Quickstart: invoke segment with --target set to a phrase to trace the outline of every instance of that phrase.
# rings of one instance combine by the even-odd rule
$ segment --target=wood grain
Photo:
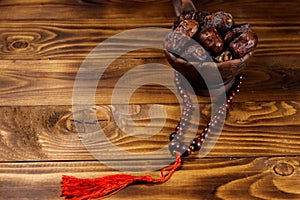
[[[169,135],[177,124],[181,110],[178,105],[162,105],[165,112],[157,112],[150,116],[149,109],[154,105],[131,105],[128,112],[125,105],[105,106],[97,106],[88,110],[84,110],[73,114],[70,106],[0,107],[1,112],[0,140],[1,144],[0,151],[0,160],[4,161],[13,160],[89,160],[94,159],[86,148],[90,150],[97,149],[96,155],[99,155],[108,148],[112,148],[109,142],[104,142],[99,135],[91,134],[102,129],[110,142],[125,151],[138,152],[137,158],[144,158],[143,152],[151,152],[163,148],[168,142]],[[272,102],[260,102],[234,103],[228,115],[220,137],[213,149],[207,156],[211,157],[248,157],[282,155],[298,155],[300,143],[299,131],[299,102],[291,101],[274,101]],[[211,109],[210,104],[200,104],[201,116],[200,121],[192,121],[191,130],[196,130],[199,124],[199,132],[210,119]],[[84,142],[84,147],[81,138],[85,134],[90,134],[90,142]],[[166,158],[165,153],[156,153],[155,158]],[[136,127],[140,127],[143,131],[139,131]],[[115,151],[117,160],[119,153]],[[96,116],[96,122],[92,116]]]
[[[39,0],[29,1],[11,0],[13,1],[5,0],[1,2],[0,6],[1,19],[15,19],[19,20],[23,19],[32,20],[42,19],[53,20],[66,19],[70,21],[74,21],[80,19],[90,19],[133,18],[152,18],[156,17],[173,18],[175,14],[169,0],[148,0],[144,1],[134,0],[130,0],[125,3],[117,0],[93,0],[75,1],[71,2],[66,0],[61,1],[57,0]],[[268,1],[261,1],[257,2],[247,1],[227,1],[217,0],[215,1],[195,1],[195,4],[198,9],[212,11],[225,10],[231,13],[235,16],[239,16],[248,21],[252,19],[262,18],[276,19],[277,22],[287,23],[292,22],[292,23],[299,22],[297,11],[299,9],[297,6],[297,0],[292,0],[288,2],[280,0],[275,3]],[[13,13],[19,13],[16,15]]]
[[[181,170],[177,171],[167,183],[156,185],[134,185],[112,197],[109,199],[165,199],[190,199],[194,200],[205,199],[300,199],[299,189],[300,181],[299,157],[281,157],[273,158],[262,157],[258,158],[241,158],[237,159],[225,158],[201,159],[186,159]],[[94,161],[87,162],[50,162],[28,163],[0,163],[0,193],[2,198],[7,199],[59,199],[60,192],[59,183],[61,178],[61,174],[69,174],[81,177],[96,177],[118,173],[98,162]],[[160,172],[148,172],[153,176],[158,177]],[[134,169],[135,165],[132,166],[128,165],[129,168]],[[131,173],[138,175],[145,173]]]
[[[69,58],[84,59],[90,52],[94,48],[100,43],[106,39],[125,30],[137,28],[152,27],[171,28],[173,20],[168,18],[140,19],[126,19],[118,18],[116,19],[111,19],[109,23],[102,19],[94,20],[82,20],[74,22],[69,21],[55,21],[50,24],[46,21],[41,20],[36,22],[20,21],[5,21],[0,24],[0,59],[65,59]],[[255,52],[255,56],[274,56],[278,55],[295,56],[299,55],[300,45],[300,37],[298,32],[300,24],[293,25],[276,23],[275,25],[272,21],[245,21],[237,17],[238,23],[248,23],[253,24],[253,28],[259,37],[259,45]],[[160,51],[153,50],[151,51],[140,51],[129,55],[135,58],[150,58],[163,57]],[[114,48],[115,51],[124,48],[122,41],[116,41]],[[152,36],[151,40],[162,43],[161,38]],[[130,39],[124,38],[127,45],[135,45]],[[110,54],[104,54],[106,57]]]
[[[15,105],[72,105],[73,91],[77,73],[81,64],[80,62],[67,60],[57,61],[49,60],[51,61],[2,61],[0,71],[0,81],[1,85],[0,94],[0,105],[4,106]],[[300,79],[298,63],[299,58],[292,58],[287,61],[285,66],[277,62],[281,59],[285,59],[285,56],[273,58],[265,56],[260,58],[255,57],[249,64],[248,68],[244,71],[245,77],[244,83],[240,94],[235,100],[235,102],[255,101],[273,101],[300,100],[299,91]],[[112,95],[115,85],[124,75],[127,71],[132,70],[132,76],[138,78],[142,72],[146,76],[154,75],[143,71],[136,70],[137,66],[146,64],[155,63],[163,64],[169,66],[165,59],[118,59],[107,68],[98,84],[96,92],[95,104],[111,104]],[[174,83],[163,86],[155,85],[141,85],[133,94],[130,100],[131,104],[164,103],[178,103],[178,99],[174,95],[167,87],[175,89]],[[156,69],[155,73],[159,74],[163,79],[167,79],[172,82],[174,75],[166,69]],[[78,88],[82,97],[91,95],[86,92],[86,88],[92,87],[90,80],[97,80],[97,77],[85,80],[86,87]],[[128,85],[123,85],[122,90],[129,92],[131,88],[141,82],[134,82],[140,79],[131,79]],[[210,102],[209,98],[198,97],[198,102]],[[270,61],[270,67],[263,64],[264,60]],[[116,102],[122,103],[122,99],[114,97]]]
[[[112,93],[116,83],[138,66],[153,63],[157,63],[169,66],[161,49],[141,49],[124,54],[108,66],[97,86],[90,84],[97,79],[93,71],[85,72],[88,76],[77,89],[81,92],[79,97],[73,97],[73,91],[76,77],[84,60],[95,47],[106,39],[123,31],[144,27],[160,27],[170,29],[176,16],[169,0],[130,0],[126,1],[112,0],[1,0],[0,5],[0,182],[0,199],[18,200],[37,199],[60,199],[60,182],[62,174],[73,175],[81,177],[95,177],[119,173],[103,162],[122,165],[123,171],[137,171],[141,165],[144,169],[157,168],[167,161],[169,153],[161,153],[145,158],[146,153],[160,149],[168,143],[169,135],[177,124],[180,113],[180,102],[169,88],[175,88],[174,83],[163,86],[154,83],[142,85],[132,93],[130,89],[146,77],[160,77],[165,80],[173,80],[173,74],[166,69],[161,69],[141,75],[141,71],[134,71],[131,80],[121,86],[123,92],[131,93],[128,110],[123,97],[117,97],[112,104]],[[133,185],[110,199],[216,199],[235,200],[272,199],[277,200],[300,199],[299,165],[300,91],[300,41],[299,4],[297,0],[284,1],[254,0],[229,1],[218,0],[214,1],[193,1],[199,10],[217,11],[222,10],[232,13],[237,24],[249,23],[258,35],[260,43],[244,72],[244,84],[229,110],[221,135],[213,149],[207,156],[200,159],[196,153],[184,160],[184,164],[167,183],[158,185]],[[200,104],[200,120],[193,119],[190,128],[201,129],[209,121],[211,112],[211,100],[207,97],[199,97],[194,105]],[[113,55],[112,52],[123,50],[136,44],[129,38],[123,38],[93,58],[93,66],[97,66],[97,62],[104,62]],[[74,98],[88,99],[90,87],[96,87],[95,104],[85,109],[75,112],[72,108]],[[112,151],[117,146],[122,150],[138,154],[135,158],[120,158],[120,154],[110,155],[100,162],[90,152]],[[100,126],[110,142],[99,139],[97,130]],[[151,42],[162,44],[162,40],[152,35]],[[159,171],[148,172],[155,177],[159,176]],[[162,110],[150,109],[158,105]],[[83,142],[88,135],[90,141]],[[137,126],[143,131],[136,131]],[[145,173],[131,172],[138,175]],[[211,139],[217,138],[212,134]]]

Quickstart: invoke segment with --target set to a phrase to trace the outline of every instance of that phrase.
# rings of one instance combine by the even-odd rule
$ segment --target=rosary
[[[183,103],[183,107],[178,125],[170,135],[169,150],[171,155],[175,157],[175,162],[171,165],[162,169],[160,178],[155,178],[149,175],[139,176],[134,176],[126,174],[119,174],[96,178],[78,178],[71,176],[63,176],[61,184],[61,195],[68,199],[76,200],[99,199],[110,197],[131,184],[150,183],[162,183],[167,181],[182,164],[182,158],[200,150],[204,142],[217,126],[236,95],[239,93],[243,77],[239,73],[242,68],[246,66],[246,62],[250,57],[256,46],[258,41],[257,36],[252,30],[249,24],[236,25],[233,21],[232,15],[223,11],[212,13],[201,11],[196,11],[195,7],[190,0],[173,0],[173,4],[177,17],[173,25],[173,29],[166,37],[164,44],[166,57],[171,65],[175,70],[174,81]],[[226,98],[226,102],[218,106],[208,123],[199,134],[187,144],[184,142],[186,130],[190,122],[193,111],[192,103],[189,92],[184,86],[182,79],[186,78],[195,90],[197,95],[204,95],[203,91],[208,90],[200,74],[195,76],[196,67],[205,68],[209,71],[210,67],[217,68],[223,80],[223,88],[225,85]],[[197,45],[193,45],[192,40],[197,42]],[[208,74],[209,78],[214,75]]]

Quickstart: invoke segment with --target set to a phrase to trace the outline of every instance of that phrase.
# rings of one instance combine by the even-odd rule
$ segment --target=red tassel
[[[79,200],[83,200],[100,198],[104,199],[113,195],[120,191],[129,185],[135,183],[161,183],[165,182],[170,179],[170,178],[175,171],[181,164],[181,160],[180,153],[176,153],[176,159],[175,163],[171,166],[161,169],[161,178],[154,178],[149,175],[141,176],[135,176],[124,174],[119,174],[113,175],[97,178],[78,178],[70,176],[63,176],[61,184],[61,196],[65,196],[65,199]],[[165,174],[166,170],[168,172]]]

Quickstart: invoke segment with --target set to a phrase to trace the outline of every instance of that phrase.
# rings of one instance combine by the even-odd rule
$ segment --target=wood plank
[[[97,155],[101,155],[109,149],[115,155],[109,159],[118,159],[122,154],[112,147],[116,146],[128,152],[135,152],[138,159],[145,157],[142,152],[148,153],[167,147],[169,135],[177,125],[180,113],[180,108],[178,104],[168,105],[162,105],[166,113],[160,112],[149,115],[149,110],[152,105],[131,105],[128,112],[124,105],[106,106],[98,106],[72,114],[71,106],[38,106],[28,107],[22,106],[0,107],[0,161],[53,160],[93,160],[92,152]],[[299,101],[273,101],[271,102],[256,102],[234,103],[228,115],[217,143],[207,157],[243,157],[283,155],[299,155],[300,140],[299,133]],[[193,119],[190,130],[201,130],[210,118],[211,108],[209,104],[201,104],[200,108],[201,112],[199,121]],[[169,156],[169,151],[159,151],[152,157],[159,158],[165,158]],[[95,134],[99,130],[98,123],[109,140],[105,141]],[[88,137],[89,140],[82,144],[82,137]],[[137,126],[141,128],[142,132],[135,129]]]
[[[80,67],[81,62],[68,60],[28,61],[4,61],[1,62],[0,73],[0,105],[4,106],[15,105],[72,105],[72,97],[76,75]],[[163,68],[148,72],[137,70],[136,66],[152,63],[157,63],[169,66],[165,59],[119,59],[114,62],[107,68],[97,86],[95,104],[111,104],[111,97],[116,84],[129,70],[133,70],[131,77],[137,77],[131,79],[129,83],[122,86],[122,90],[130,92],[134,85],[141,86],[134,93],[130,100],[130,104],[165,103],[178,103],[178,99],[174,95],[168,88],[175,89],[173,82],[173,73]],[[236,97],[235,102],[257,101],[290,100],[300,100],[300,78],[300,71],[298,63],[300,63],[300,57],[296,57],[290,56],[287,62],[283,63],[278,62],[281,59],[285,59],[289,56],[266,56],[264,57],[254,57],[244,72],[245,78],[241,93]],[[170,80],[170,83],[164,87],[157,85],[139,85],[141,80],[138,78],[142,74],[147,76],[161,79]],[[84,82],[85,86],[77,89],[82,92],[81,94],[82,98],[88,98],[89,94],[87,92],[89,88],[96,87],[91,80],[97,80],[98,76],[93,78],[88,77],[89,79]],[[198,97],[198,102],[210,102],[209,98]],[[115,100],[121,102],[123,100],[116,97]],[[93,70],[91,77],[94,76]],[[159,73],[159,76],[154,75]]]
[[[300,171],[300,157],[260,157],[258,158],[241,158],[237,159],[227,158],[199,159],[186,159],[182,168],[176,172],[170,180],[164,184],[154,185],[132,185],[109,199],[168,199],[193,199],[191,200],[207,199],[299,199]],[[80,177],[99,177],[119,173],[98,162],[58,162],[0,163],[0,194],[3,199],[60,199],[60,182],[62,174],[72,175]],[[148,172],[151,176],[159,177],[159,172]],[[142,175],[146,173],[131,173],[137,175]],[[126,165],[130,168],[134,168],[136,166]]]
[[[70,21],[54,21],[50,23],[42,20],[38,21],[26,21],[22,20],[14,21],[5,21],[0,24],[0,59],[7,59],[18,60],[27,59],[79,59],[83,60],[90,52],[94,48],[103,41],[108,38],[123,31],[135,28],[152,27],[160,27],[169,29],[172,25],[173,20],[162,18],[149,19],[145,18],[137,19],[128,19],[119,18],[115,19],[111,19],[109,23],[103,20],[82,20],[74,22]],[[289,56],[293,55],[295,56],[299,55],[300,45],[300,37],[297,30],[299,30],[300,24],[283,24],[280,22],[253,20],[244,21],[242,20],[237,23],[248,23],[252,24],[259,37],[259,44],[255,52],[255,56],[273,56],[284,55]],[[137,51],[126,56],[133,58],[162,58],[163,56],[160,51],[153,50],[151,51]],[[117,41],[109,50],[117,51],[125,48],[123,42]],[[154,43],[163,43],[160,37],[148,38]],[[135,45],[130,38],[122,38],[127,45]],[[110,56],[106,53],[101,55]]]
[[[161,16],[165,18],[173,18],[175,14],[172,6],[169,0],[152,0],[146,1],[130,0],[125,3],[120,3],[120,1],[110,0],[105,1],[101,0],[76,1],[42,0],[27,1],[13,0],[5,0],[0,2],[0,19],[7,19],[17,20],[24,19],[28,20],[45,19],[52,20],[65,19],[69,20],[86,19],[86,18],[93,19],[98,18],[102,19],[121,18],[139,18],[142,16],[146,18],[153,18]],[[195,1],[195,4],[198,9],[212,11],[225,10],[240,18],[247,19],[264,18],[275,19],[283,23],[292,22],[299,22],[298,17],[298,13],[297,0],[292,0],[288,2],[280,0],[275,3],[268,1],[226,1],[218,0],[213,2],[207,1]],[[289,21],[284,20],[289,18]]]

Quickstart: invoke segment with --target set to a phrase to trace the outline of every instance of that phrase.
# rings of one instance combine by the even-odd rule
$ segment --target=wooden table
[[[75,125],[78,116],[82,118],[81,124],[83,128],[88,128],[92,124],[100,124],[109,140],[123,151],[139,153],[143,158],[143,153],[155,151],[167,145],[169,135],[177,124],[180,113],[180,101],[167,87],[151,84],[139,87],[130,98],[130,114],[126,112],[121,105],[111,105],[111,97],[114,86],[125,73],[139,65],[150,63],[168,64],[162,51],[158,49],[137,50],[126,54],[117,59],[107,68],[100,81],[96,93],[95,106],[72,115],[72,96],[76,75],[82,63],[92,49],[109,37],[133,28],[150,27],[171,28],[174,17],[174,12],[169,0],[127,1],[111,1],[90,0],[86,1],[50,0],[2,0],[0,4],[0,59],[0,199],[60,199],[60,181],[63,174],[85,177],[98,177],[119,172],[94,158],[88,150],[96,147],[97,142],[83,143]],[[254,0],[227,1],[195,1],[197,9],[212,11],[224,10],[233,14],[237,23],[250,23],[259,37],[259,45],[247,68],[243,73],[245,77],[244,85],[229,111],[219,140],[210,153],[203,158],[196,155],[184,159],[184,164],[167,183],[156,185],[132,185],[110,199],[281,199],[300,199],[300,85],[299,55],[300,51],[300,34],[299,1],[295,0],[286,1]],[[137,125],[144,128],[147,134],[157,126],[164,116],[156,113],[152,118],[148,111],[154,104],[164,106],[166,118],[161,131],[150,137],[134,137],[125,131]],[[198,101],[201,113],[199,129],[210,119],[211,99],[199,97]],[[150,165],[164,159],[164,154],[158,154],[149,160]],[[135,169],[139,165],[134,165],[125,157],[129,164],[121,164],[124,169]],[[117,125],[112,113],[117,113],[123,127],[123,132]],[[120,162],[118,156],[112,156],[110,162]],[[151,176],[159,177],[159,171],[150,171]],[[97,121],[91,121],[89,117],[96,112]],[[159,76],[169,78],[162,70]],[[110,147],[106,143],[99,147],[103,149]],[[82,91],[83,98],[87,95]],[[105,55],[110,56],[110,51]]]

